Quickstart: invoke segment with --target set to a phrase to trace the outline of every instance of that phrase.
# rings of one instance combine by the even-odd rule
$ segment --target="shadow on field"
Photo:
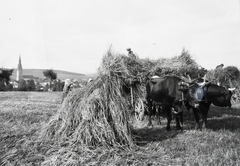
[[[224,129],[229,130],[231,131],[236,130],[240,128],[240,110],[238,107],[228,108],[223,108],[219,107],[211,106],[208,114],[208,118],[207,127],[208,129],[217,130]]]
[[[214,117],[223,117],[221,116],[225,114],[235,116],[240,116],[240,108],[226,108],[211,106],[209,110],[208,116],[209,118]]]
[[[167,139],[176,137],[178,134],[182,132],[182,131],[176,130],[174,117],[173,115],[173,119],[171,123],[171,131],[166,131],[165,126],[166,128],[166,118],[162,117],[161,119],[162,125],[156,125],[156,118],[153,118],[153,127],[146,127],[147,122],[147,115],[144,119],[144,121],[143,121],[133,129],[133,136],[135,139],[137,145],[143,146],[150,142],[158,141],[162,141]],[[219,107],[211,106],[208,115],[207,128],[214,131],[219,130],[229,130],[231,131],[240,129],[240,108],[223,108]],[[183,131],[185,130],[195,130],[195,118],[192,110],[188,111],[184,111],[183,114],[184,123],[183,127]],[[202,118],[200,122],[202,123]],[[202,117],[202,115],[199,116]]]
[[[183,131],[179,130],[176,130],[173,126],[171,130],[172,131],[167,131],[165,127],[167,126],[155,126],[153,127],[147,127],[136,129],[133,130],[133,136],[135,140],[137,145],[143,146],[150,142],[158,141],[162,141],[171,138],[173,138]]]
[[[207,124],[207,128],[210,129],[214,130],[214,131],[223,129],[233,131],[239,129],[240,129],[240,116],[238,117],[225,117],[209,119]]]
[[[230,108],[225,108],[213,106],[211,104],[211,106],[208,113],[207,120],[207,128],[215,131],[218,130],[224,129],[232,131],[235,130],[240,129],[240,108],[236,107]],[[191,130],[195,128],[195,119],[192,110],[189,110],[192,112],[186,116],[186,113],[184,117],[184,122],[186,125],[187,126],[183,129]],[[202,116],[200,113],[200,117],[202,118]]]

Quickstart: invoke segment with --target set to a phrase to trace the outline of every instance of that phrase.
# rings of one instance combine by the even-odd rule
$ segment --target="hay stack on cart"
[[[137,61],[139,60],[134,60],[124,55],[114,55],[110,50],[103,58],[101,66],[99,68],[99,76],[85,87],[81,89],[77,89],[70,92],[64,100],[61,107],[56,114],[44,128],[42,134],[42,138],[50,140],[57,144],[65,143],[72,144],[79,144],[83,146],[94,147],[98,146],[111,147],[115,147],[120,145],[129,146],[133,144],[132,136],[130,128],[129,121],[132,110],[127,103],[129,103],[129,85],[133,88],[134,93],[139,93],[142,76],[139,71],[143,71],[143,65]]]
[[[81,145],[92,146],[100,146],[113,147],[119,145],[124,145],[131,146],[133,143],[129,122],[131,116],[134,110],[132,102],[145,97],[144,93],[146,80],[153,75],[160,75],[158,76],[169,74],[166,69],[169,65],[173,71],[171,74],[175,74],[187,66],[196,65],[195,61],[191,60],[190,56],[178,56],[171,59],[162,59],[154,61],[151,61],[147,59],[131,58],[124,55],[116,54],[109,50],[103,58],[101,65],[98,70],[98,77],[84,88],[75,90],[68,94],[63,102],[61,107],[57,113],[45,127],[42,133],[42,136],[51,140],[56,140],[56,142],[64,142],[67,140],[71,143],[80,143]],[[133,95],[135,99],[131,99]]]
[[[186,66],[179,63],[179,59],[174,61],[174,62],[182,65],[173,65],[173,59],[165,59],[152,61],[148,59],[131,58],[125,55],[117,54],[109,50],[103,58],[101,65],[98,70],[98,77],[83,88],[70,91],[67,95],[57,113],[43,128],[40,135],[39,142],[43,146],[42,150],[48,157],[42,165],[54,165],[57,163],[65,165],[68,163],[83,163],[87,160],[91,160],[94,156],[98,156],[99,150],[104,154],[104,150],[109,149],[115,150],[119,148],[128,148],[133,146],[134,142],[131,129],[131,118],[134,110],[132,102],[145,98],[145,83],[152,75],[166,75],[163,70],[168,66],[175,66],[174,71],[180,71],[181,67]],[[168,65],[165,64],[169,61]]]

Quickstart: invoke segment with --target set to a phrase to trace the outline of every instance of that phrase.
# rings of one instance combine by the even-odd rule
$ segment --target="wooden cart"
[[[146,104],[145,99],[143,96],[143,94],[140,96],[136,94],[134,94],[132,88],[130,88],[131,94],[131,103],[132,107],[134,110],[134,114],[135,118],[137,121],[141,121],[143,120],[146,108]]]

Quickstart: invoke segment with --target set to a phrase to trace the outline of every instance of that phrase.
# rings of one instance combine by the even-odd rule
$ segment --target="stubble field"
[[[97,148],[88,154],[84,154],[62,147],[62,154],[58,155],[63,157],[58,160],[52,153],[55,149],[46,145],[42,145],[38,138],[41,132],[42,128],[57,111],[61,105],[62,92],[48,92],[44,93],[38,92],[0,92],[0,165],[49,165],[50,161],[55,157],[54,161],[64,161],[64,152],[71,151],[72,157],[66,157],[73,160],[65,161],[65,165],[197,165],[240,165],[240,109],[236,106],[232,108],[220,108],[211,106],[208,118],[208,130],[194,130],[193,112],[184,111],[184,131],[175,130],[175,125],[173,120],[171,125],[172,130],[168,132],[165,129],[166,122],[165,118],[161,118],[162,126],[154,125],[153,128],[146,127],[147,123],[146,116],[142,122],[132,122],[135,145],[130,148],[120,147],[117,149],[101,150],[101,148]],[[59,162],[54,165],[63,165]]]

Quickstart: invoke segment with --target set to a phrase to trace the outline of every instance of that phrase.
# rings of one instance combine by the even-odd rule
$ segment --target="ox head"
[[[205,77],[203,78],[199,78],[194,80],[191,84],[197,83],[200,86],[196,89],[198,90],[194,92],[196,97],[199,100],[197,101],[201,101],[201,99],[205,98],[205,102],[210,102],[214,104],[215,106],[226,107],[231,107],[231,99],[233,92],[235,88],[231,88],[228,86],[222,86],[214,84],[213,84],[210,82],[206,81]],[[206,87],[205,89],[204,91],[204,87]]]
[[[200,84],[193,82],[189,84],[189,83],[184,82],[180,82],[180,87],[182,87],[178,90],[181,91],[183,93],[184,99],[185,100],[189,103],[189,105],[195,108],[198,108],[199,106],[199,102],[201,101],[203,94],[203,90],[201,90],[204,85],[205,84]]]
[[[211,100],[212,103],[217,106],[224,107],[231,107],[231,98],[233,94],[233,92],[235,89],[236,88],[231,88],[224,86],[226,87],[220,86],[213,85],[209,86],[207,93],[209,100]]]

